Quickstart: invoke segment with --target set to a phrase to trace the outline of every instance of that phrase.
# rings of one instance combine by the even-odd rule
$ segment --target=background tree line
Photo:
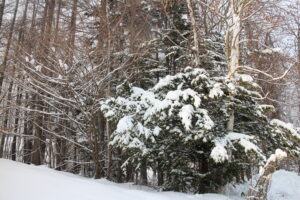
[[[126,81],[145,89],[151,88],[165,75],[174,75],[188,66],[195,68],[200,67],[216,75],[227,75],[230,71],[230,55],[237,46],[239,50],[238,62],[244,73],[251,74],[262,87],[264,93],[262,101],[273,105],[278,109],[270,116],[299,124],[299,102],[298,98],[300,47],[300,2],[282,0],[262,1],[244,0],[241,10],[230,7],[238,2],[231,0],[165,0],[161,1],[143,0],[124,0],[120,1],[110,0],[95,1],[87,0],[1,0],[0,9],[0,143],[0,157],[38,165],[45,164],[54,169],[78,173],[84,176],[99,178],[105,177],[116,182],[134,181],[143,184],[149,184],[146,162],[138,171],[134,166],[127,165],[125,170],[121,164],[130,156],[120,148],[112,148],[109,142],[116,125],[108,122],[100,108],[102,99],[109,97],[116,96],[117,86]],[[240,28],[234,34],[234,12],[238,12]]]

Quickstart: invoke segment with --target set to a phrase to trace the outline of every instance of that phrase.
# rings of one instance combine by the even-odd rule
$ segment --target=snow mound
[[[196,194],[196,195],[173,192],[158,192],[148,187],[132,185],[128,183],[124,184],[117,184],[103,179],[99,180],[95,180],[74,175],[69,173],[56,171],[43,166],[34,166],[3,159],[0,159],[0,200],[97,200],[101,199],[110,200],[192,200],[242,200],[242,197],[234,193],[224,195],[214,194]],[[274,173],[270,190],[268,196],[268,200],[300,200],[300,177],[295,173],[281,170]],[[235,190],[240,190],[234,186]]]
[[[268,194],[268,200],[299,200],[300,198],[300,176],[299,176],[294,172],[290,172],[282,170],[278,170],[280,171],[275,172],[272,177],[272,181],[270,190]]]
[[[195,195],[172,192],[158,192],[148,187],[136,186],[129,184],[116,184],[103,179],[99,180],[94,180],[63,172],[56,171],[43,166],[36,166],[19,163],[3,159],[0,159],[0,200],[97,200],[101,199],[110,200],[231,200],[224,195],[212,194]]]

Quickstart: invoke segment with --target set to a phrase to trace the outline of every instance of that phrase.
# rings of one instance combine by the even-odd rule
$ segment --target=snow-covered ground
[[[158,192],[147,187],[135,186],[131,184],[116,184],[103,179],[99,180],[90,179],[67,173],[55,171],[44,166],[36,166],[19,163],[3,159],[0,159],[0,200],[97,200],[101,199],[110,200],[226,200],[237,199],[233,197],[230,198],[224,195],[212,194],[194,195],[172,192]],[[272,187],[269,194],[270,200],[300,200],[300,177],[293,173],[284,171],[280,171],[275,173],[273,180]]]
[[[226,196],[214,194],[196,195],[191,195],[173,192],[158,192],[147,187],[135,186],[128,184],[116,184],[103,179],[99,180],[95,180],[82,177],[67,173],[55,171],[44,166],[36,167],[38,166],[28,165],[3,159],[0,159],[0,200],[102,200],[100,199],[109,200],[230,200]]]
[[[271,200],[300,200],[300,176],[299,176],[295,173],[282,170],[281,170],[274,173],[272,178],[272,182],[270,190],[268,194],[268,199]]]

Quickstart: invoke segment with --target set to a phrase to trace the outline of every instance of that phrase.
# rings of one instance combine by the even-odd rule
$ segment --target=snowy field
[[[0,159],[0,200],[99,200],[103,199],[108,200],[190,200],[227,200],[236,199],[236,197],[229,197],[222,195],[213,194],[195,195],[191,195],[173,192],[158,192],[147,187],[135,186],[128,184],[115,184],[103,179],[101,180],[96,180],[85,178],[67,173],[55,171],[42,166],[42,167],[33,166],[2,159]],[[293,173],[284,171],[280,171],[275,173],[273,180],[272,187],[269,194],[270,200],[300,200],[300,177]]]

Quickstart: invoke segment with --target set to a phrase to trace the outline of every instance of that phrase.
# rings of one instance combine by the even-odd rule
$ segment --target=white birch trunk
[[[239,51],[240,34],[241,28],[241,13],[243,5],[243,2],[238,1],[234,0],[230,0],[230,9],[232,16],[232,25],[229,30],[231,37],[226,37],[226,43],[229,44],[228,38],[232,39],[231,40],[229,62],[229,78],[233,80],[235,78],[235,74],[237,69],[239,65],[240,52]],[[234,111],[232,111],[232,112],[227,123],[227,130],[229,131],[233,131],[234,125]]]
[[[197,67],[199,64],[199,43],[196,27],[196,23],[194,13],[194,11],[190,0],[186,0],[187,2],[188,7],[189,11],[189,15],[191,20],[193,32],[194,46],[196,52],[195,55],[195,63]]]
[[[230,9],[232,14],[232,18],[231,37],[230,56],[229,67],[229,77],[232,79],[234,79],[235,73],[239,65],[240,52],[239,49],[240,36],[241,26],[241,13],[243,4],[242,3],[238,3],[238,1],[232,0],[230,2]]]

